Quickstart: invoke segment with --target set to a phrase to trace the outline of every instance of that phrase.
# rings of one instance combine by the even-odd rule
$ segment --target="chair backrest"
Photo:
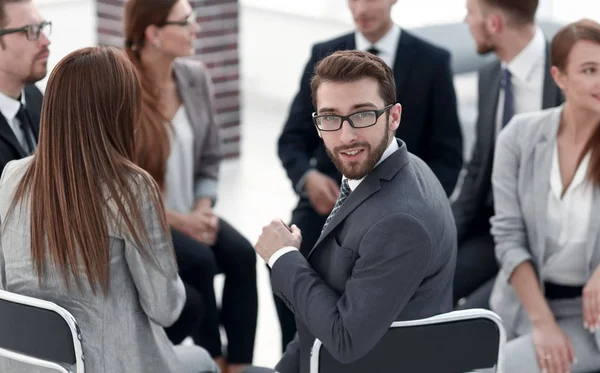
[[[447,23],[418,27],[409,30],[414,34],[432,43],[447,49],[452,55],[452,67],[454,74],[460,74],[476,72],[482,65],[489,62],[495,58],[493,53],[483,56],[478,55],[476,51],[476,45],[469,31],[468,26],[464,23]],[[548,20],[542,20],[537,23],[547,40],[551,40],[563,24]]]
[[[65,373],[84,373],[83,353],[81,343],[81,335],[75,319],[67,310],[51,302],[0,290],[0,357],[54,370]]]
[[[310,373],[342,372],[346,373],[383,372],[458,373],[463,373],[486,368],[496,368],[497,373],[502,373],[502,357],[506,336],[500,317],[491,311],[479,309],[455,311],[425,319],[394,323],[378,344],[365,356],[350,364],[342,364],[336,361],[318,339],[313,345]]]

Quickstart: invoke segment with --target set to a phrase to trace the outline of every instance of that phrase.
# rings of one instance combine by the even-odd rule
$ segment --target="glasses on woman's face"
[[[176,21],[170,20],[163,22],[161,26],[173,25],[185,27],[186,26],[197,24],[197,12],[193,11],[183,20]]]
[[[52,29],[52,23],[47,21],[37,24],[27,25],[21,28],[5,29],[0,30],[0,36],[16,33],[25,33],[27,40],[33,41],[37,40],[42,32],[43,32],[46,37],[50,36]]]

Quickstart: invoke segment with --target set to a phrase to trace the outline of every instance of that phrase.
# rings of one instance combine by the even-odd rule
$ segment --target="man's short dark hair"
[[[482,0],[485,4],[502,10],[507,14],[512,22],[518,25],[525,25],[534,23],[537,10],[539,4],[539,0]]]
[[[315,66],[315,74],[311,81],[311,89],[314,108],[317,109],[316,94],[321,83],[325,81],[338,82],[353,82],[365,78],[374,78],[379,84],[379,92],[384,101],[384,105],[387,105],[396,103],[396,91],[395,80],[393,72],[383,60],[370,53],[354,50],[336,51],[322,60]]]

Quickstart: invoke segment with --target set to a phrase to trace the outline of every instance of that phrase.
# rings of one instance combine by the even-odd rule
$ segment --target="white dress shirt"
[[[555,144],[550,177],[550,188],[547,205],[547,227],[546,248],[543,266],[541,271],[545,281],[563,285],[579,286],[585,284],[587,272],[585,249],[590,218],[594,185],[587,177],[590,160],[590,153],[585,156],[578,167],[571,183],[562,197],[563,186],[561,176],[557,149]]]
[[[380,53],[378,55],[388,66],[393,68],[395,60],[400,37],[401,35],[401,28],[395,24],[392,27],[380,40],[373,44],[363,35],[358,31],[355,32],[355,39],[356,49],[362,51],[366,51],[372,47],[378,49]]]
[[[513,89],[514,107],[514,114],[518,114],[542,110],[543,94],[543,89],[545,74],[546,46],[546,41],[542,31],[538,28],[529,44],[516,56],[509,63],[503,62],[502,69],[508,69],[512,75],[511,80]],[[498,133],[502,127],[502,121],[504,102],[504,89],[500,89],[498,103],[496,121],[496,132]]]
[[[16,137],[18,141],[22,148],[27,152],[29,148],[26,139],[25,135],[20,125],[20,121],[16,117],[21,105],[25,106],[25,95],[23,91],[21,94],[21,101],[13,99],[13,98],[0,93],[0,111],[5,118]],[[32,139],[36,139],[35,138],[32,133]]]
[[[382,162],[390,156],[399,149],[399,145],[394,137],[391,142],[386,149],[380,158],[375,167],[376,167]],[[298,250],[297,248],[291,246],[280,249],[273,254],[268,261],[268,265],[272,268],[276,261],[282,256],[287,253]],[[354,191],[360,184],[365,178],[358,180],[347,179],[351,191]],[[347,177],[343,176],[342,181]]]

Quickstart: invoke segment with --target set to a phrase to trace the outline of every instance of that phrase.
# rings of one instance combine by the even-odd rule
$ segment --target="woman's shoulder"
[[[208,78],[208,71],[207,67],[204,62],[196,58],[188,57],[183,57],[181,58],[177,58],[174,62],[174,68],[177,72],[182,73],[189,79],[197,79],[203,81]]]
[[[518,144],[524,147],[535,144],[543,137],[552,137],[556,132],[560,119],[563,107],[560,106],[532,112],[516,114],[501,132],[498,137],[498,143],[510,142],[514,144]]]
[[[16,188],[16,187],[24,175],[29,166],[33,159],[33,155],[28,157],[11,161],[6,164],[2,172],[0,179],[0,190],[2,190],[1,195],[5,195],[5,191],[11,191]]]

